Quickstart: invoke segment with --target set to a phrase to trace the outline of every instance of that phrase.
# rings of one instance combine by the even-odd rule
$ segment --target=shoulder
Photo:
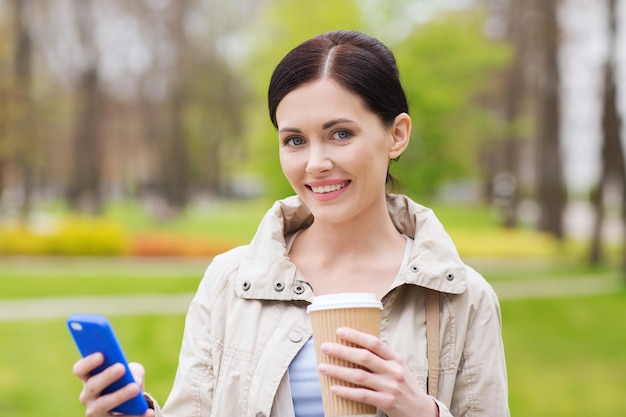
[[[467,265],[465,265],[466,272],[467,288],[468,295],[472,297],[482,298],[484,297],[493,298],[497,299],[497,296],[491,284],[478,272],[473,268]]]
[[[221,293],[236,274],[245,258],[249,252],[250,245],[242,245],[229,250],[214,257],[205,270],[199,289],[200,291],[214,294]]]
[[[467,319],[471,321],[475,319],[479,316],[485,319],[487,315],[500,321],[500,308],[498,296],[489,282],[478,272],[471,267],[466,265],[466,290],[461,294],[449,295],[450,300],[457,307],[454,309],[464,311],[467,315]]]

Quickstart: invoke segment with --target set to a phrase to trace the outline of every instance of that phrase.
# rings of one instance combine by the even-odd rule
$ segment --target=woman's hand
[[[322,343],[321,348],[322,352],[330,356],[357,364],[365,369],[343,367],[326,363],[320,363],[319,368],[320,373],[346,381],[360,387],[350,387],[335,385],[330,389],[334,394],[347,399],[374,405],[383,411],[390,417],[414,416],[435,417],[439,415],[439,410],[433,398],[427,395],[414,379],[401,357],[387,345],[375,336],[349,328],[338,328],[337,335],[342,339],[359,347],[351,347],[335,343]]]
[[[73,373],[79,377],[83,382],[83,389],[79,397],[80,401],[86,408],[86,417],[99,417],[110,416],[109,410],[136,396],[142,390],[144,377],[144,370],[143,366],[137,363],[130,363],[129,366],[136,382],[127,385],[117,391],[109,394],[99,395],[105,388],[123,376],[125,369],[123,365],[118,363],[93,376],[88,375],[91,371],[103,363],[104,359],[101,353],[95,353],[77,361],[73,367]],[[154,410],[148,409],[142,417],[154,417]]]

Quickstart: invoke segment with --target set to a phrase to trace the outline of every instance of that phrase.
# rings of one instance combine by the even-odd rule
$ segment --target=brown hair
[[[292,50],[282,59],[273,72],[268,89],[268,101],[270,120],[277,127],[276,110],[281,100],[291,91],[302,85],[324,77],[328,77],[362,98],[368,108],[379,116],[385,125],[390,125],[398,114],[408,113],[408,105],[405,93],[401,84],[398,69],[392,52],[378,40],[362,33],[354,31],[339,30],[318,35],[304,42]]]

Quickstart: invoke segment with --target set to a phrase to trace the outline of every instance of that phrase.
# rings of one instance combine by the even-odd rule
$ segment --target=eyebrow
[[[299,129],[298,128],[284,127],[285,128],[280,128],[278,131],[279,133],[286,132],[302,133],[303,132]]]
[[[340,119],[335,119],[327,122],[322,125],[322,129],[327,129],[337,124],[342,123],[355,123],[352,120],[344,118],[338,118]],[[279,133],[282,132],[287,132],[302,133],[302,130],[301,130],[297,128],[289,127],[279,128]]]
[[[342,123],[354,123],[352,120],[344,118],[338,118],[340,119],[335,119],[325,123],[322,126],[323,129],[327,129],[337,124]]]

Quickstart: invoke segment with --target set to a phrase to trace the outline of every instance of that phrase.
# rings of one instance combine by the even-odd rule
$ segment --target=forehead
[[[301,123],[315,119],[325,120],[331,118],[355,118],[376,116],[367,109],[363,100],[356,94],[330,79],[321,79],[300,86],[286,95],[277,106],[276,117],[279,127],[283,125],[290,125],[294,123]]]

